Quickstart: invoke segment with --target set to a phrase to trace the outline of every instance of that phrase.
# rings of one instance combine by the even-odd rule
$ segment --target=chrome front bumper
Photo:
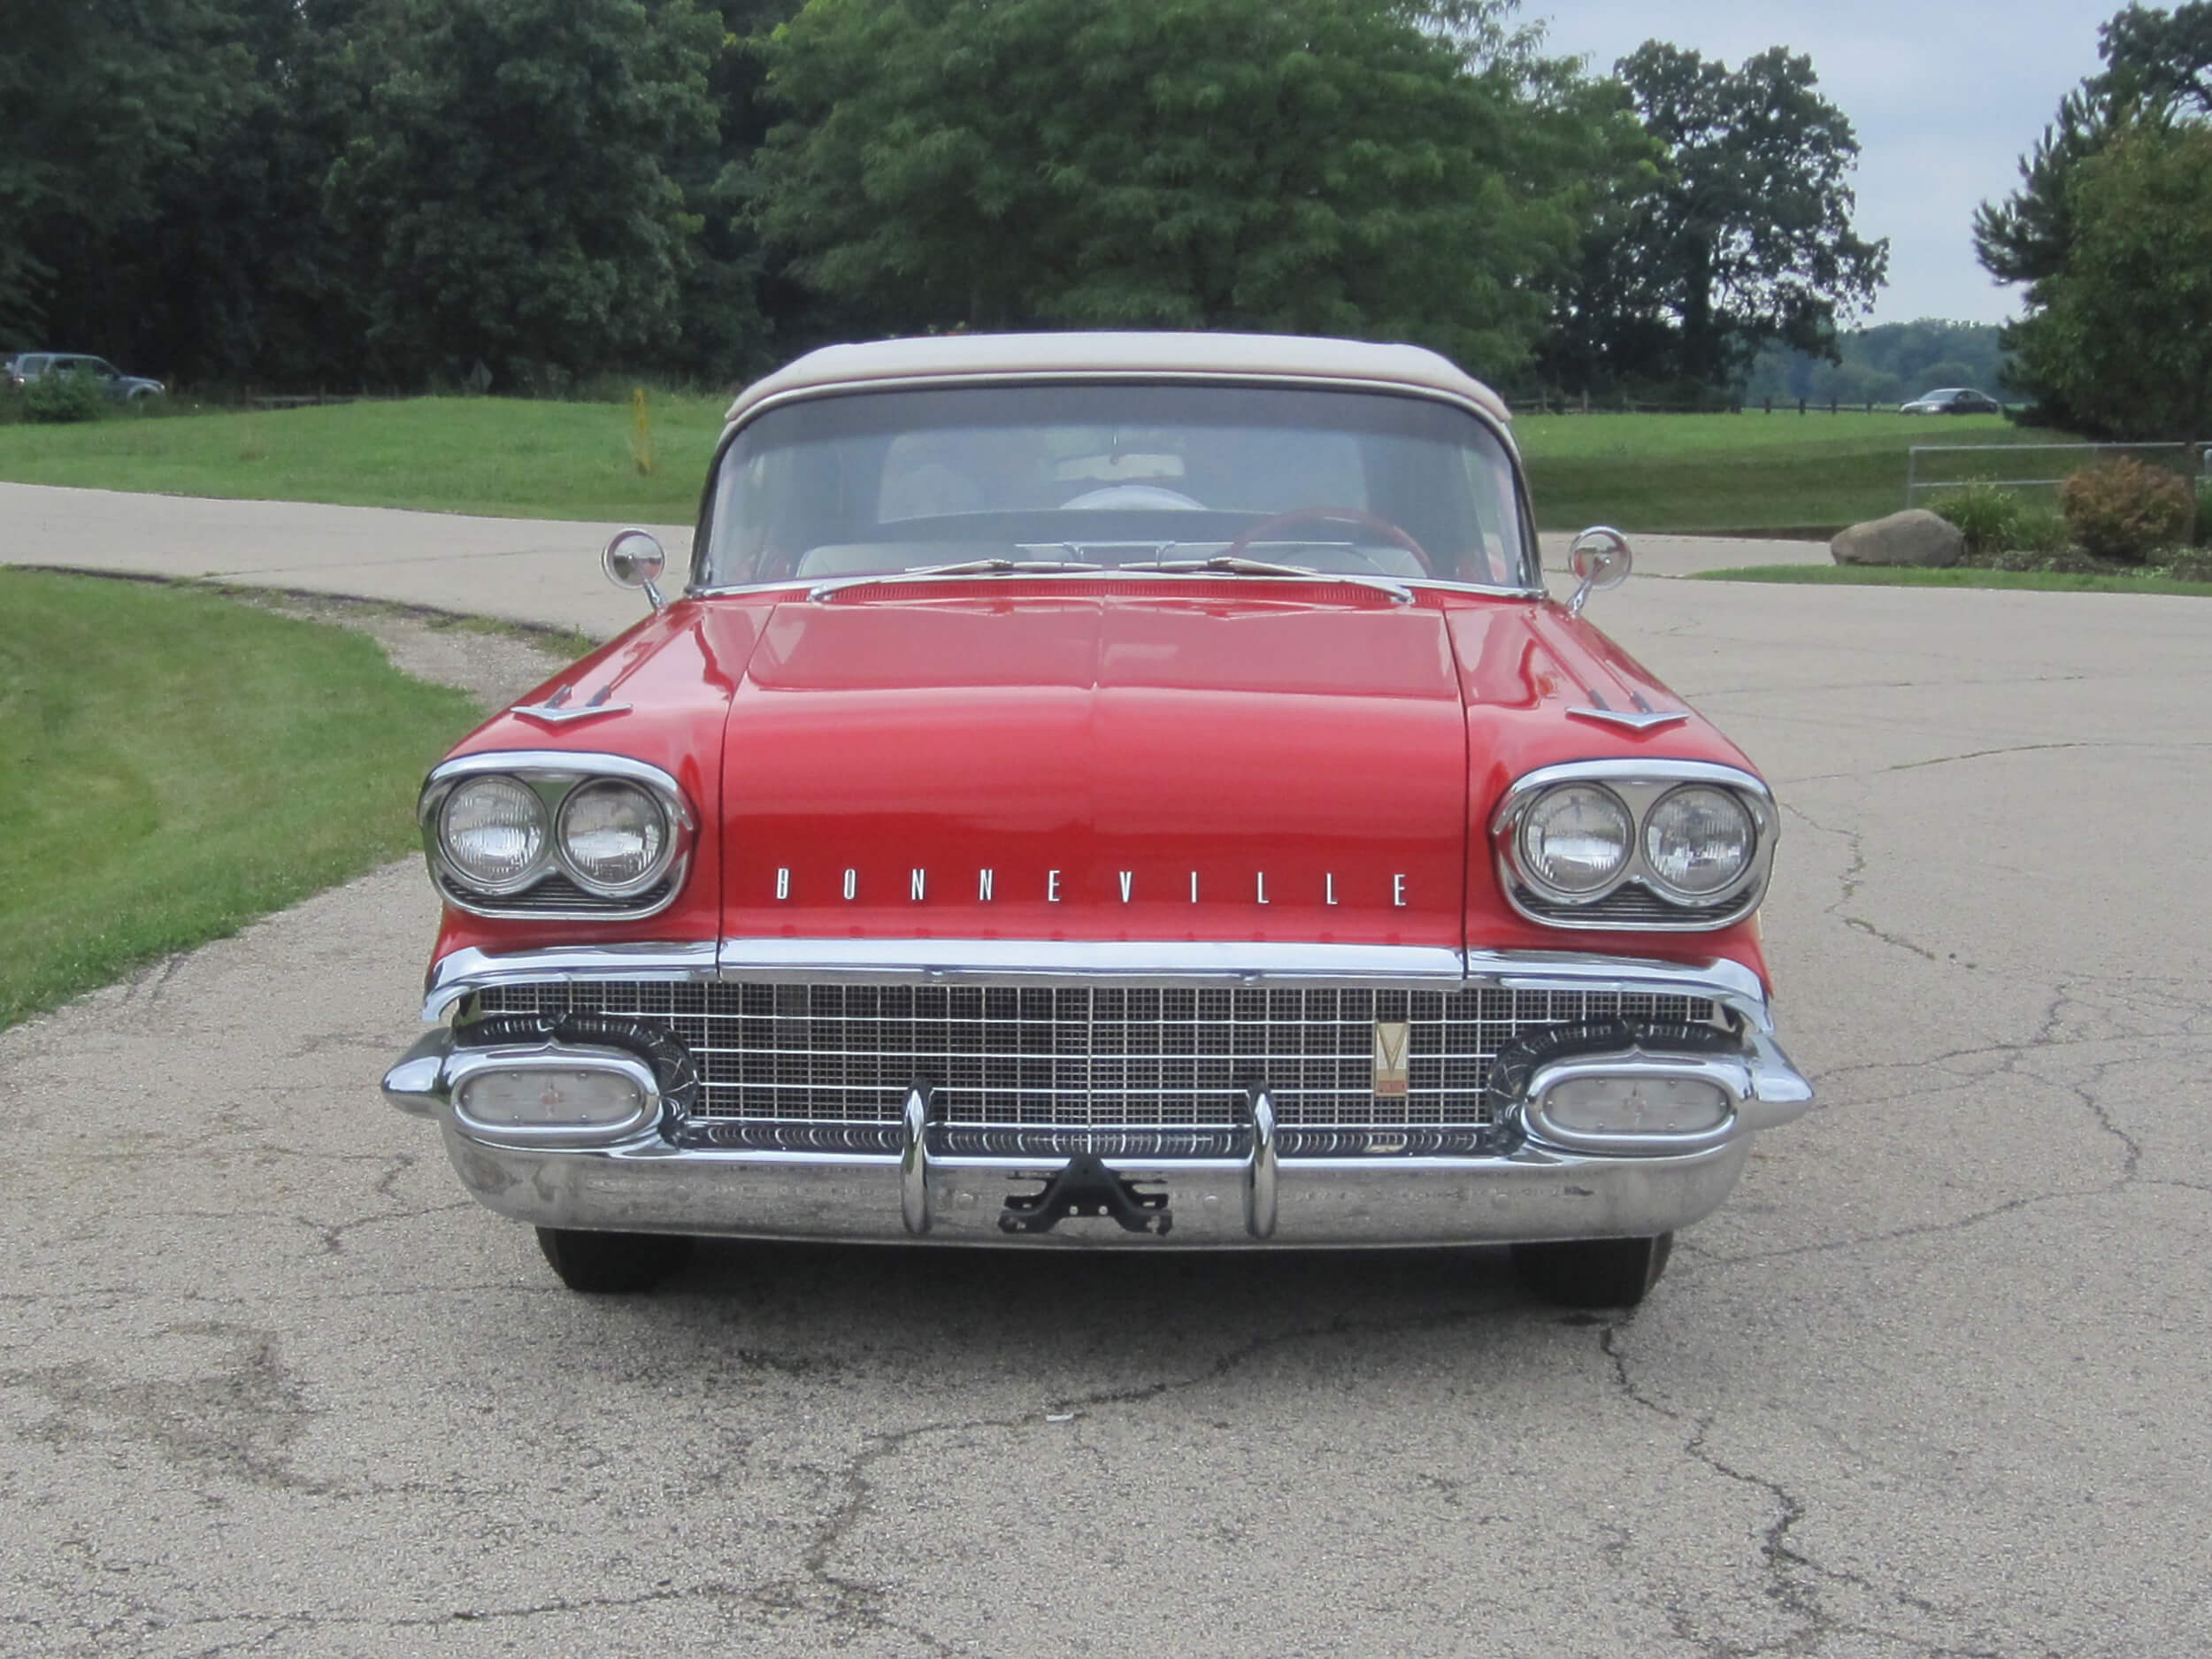
[[[493,1148],[446,1126],[447,1150],[469,1192],[495,1212],[541,1226],[782,1239],[1067,1248],[1271,1248],[1440,1245],[1655,1234],[1688,1225],[1717,1207],[1736,1181],[1748,1148],[1746,1140],[1686,1157],[1586,1158],[1527,1147],[1494,1159],[1286,1160],[1274,1169],[1271,1229],[1256,1231],[1254,1159],[1164,1163],[1102,1160],[1119,1178],[1166,1196],[1167,1233],[1129,1232],[1111,1217],[1071,1217],[1046,1233],[1010,1234],[1000,1225],[1007,1197],[1034,1193],[1055,1167],[1008,1160],[929,1159],[917,1181],[897,1156],[704,1152],[648,1144],[591,1153]]]
[[[469,1191],[493,1211],[540,1226],[777,1239],[1100,1248],[1268,1248],[1449,1245],[1655,1235],[1691,1225],[1719,1205],[1740,1176],[1752,1134],[1809,1110],[1813,1091],[1773,1040],[1762,988],[1741,969],[1531,956],[1460,965],[1502,983],[1587,987],[1597,978],[1715,997],[1742,1016],[1744,1050],[1732,1059],[1734,1106],[1723,1127],[1674,1144],[1656,1135],[1601,1150],[1547,1142],[1540,1123],[1518,1125],[1492,1155],[1279,1157],[1267,1094],[1254,1097],[1242,1156],[1197,1158],[1106,1157],[1087,1162],[1085,1202],[1040,1231],[1010,1220],[1074,1170],[1065,1159],[949,1154],[933,1139],[927,1100],[911,1094],[895,1153],[736,1149],[680,1143],[672,1123],[626,1128],[595,1145],[567,1137],[489,1134],[455,1109],[452,1080],[483,1052],[456,1050],[450,1029],[432,1030],[385,1076],[385,1094],[396,1108],[440,1121],[451,1162]],[[476,957],[482,983],[557,972],[571,964]],[[432,1003],[440,1012],[468,987],[449,968],[433,982]],[[604,959],[574,964],[578,973],[604,973]],[[1141,1227],[1130,1203],[1140,1202],[1152,1220]]]

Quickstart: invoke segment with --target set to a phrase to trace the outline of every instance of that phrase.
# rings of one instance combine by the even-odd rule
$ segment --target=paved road
[[[178,579],[206,580],[441,607],[469,614],[578,628],[596,637],[611,636],[637,618],[642,602],[597,575],[598,551],[621,525],[494,518],[276,502],[234,502],[0,483],[0,564],[52,565]],[[1741,538],[1637,537],[1639,566],[1647,574],[1678,576],[1724,565],[1828,561],[1821,544]],[[692,532],[688,526],[653,526],[679,571],[687,564]],[[1545,536],[1547,565],[1563,572],[1570,535]]]
[[[611,1303],[557,1290],[526,1233],[463,1202],[427,1128],[380,1106],[374,1075],[408,1036],[432,910],[418,872],[397,866],[0,1038],[0,1652],[30,1655],[1255,1654],[2179,1655],[2212,1650],[2212,1462],[2206,1310],[2212,1302],[2212,908],[2203,884],[2212,606],[2175,599],[1741,587],[1644,580],[1595,601],[1597,617],[1747,744],[1777,784],[1788,819],[1768,922],[1788,1041],[1827,1109],[1764,1141],[1731,1205],[1686,1236],[1667,1279],[1633,1317],[1572,1317],[1527,1301],[1492,1253],[1184,1262],[717,1247],[667,1294]],[[426,577],[470,561],[419,519],[401,526]],[[137,534],[162,546],[162,503]]]

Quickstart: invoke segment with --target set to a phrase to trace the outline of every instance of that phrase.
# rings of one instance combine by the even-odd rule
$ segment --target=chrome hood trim
[[[424,1021],[435,1024],[468,992],[488,986],[550,979],[753,980],[813,981],[826,979],[1014,984],[1107,979],[1124,985],[1352,985],[1448,989],[1476,982],[1515,990],[1566,987],[1709,996],[1745,1017],[1754,1032],[1773,1031],[1764,985],[1750,969],[1724,958],[1689,964],[1562,952],[1464,952],[1443,948],[1245,942],[792,939],[741,938],[724,941],[558,947],[500,955],[465,947],[437,961],[426,977]]]

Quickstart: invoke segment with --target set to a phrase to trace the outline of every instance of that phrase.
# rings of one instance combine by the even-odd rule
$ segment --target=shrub
[[[2194,542],[2199,547],[2212,545],[2212,480],[2200,480],[2197,487]]]
[[[105,388],[91,375],[71,373],[50,373],[30,382],[23,390],[24,412],[30,420],[47,423],[63,423],[96,419],[107,411]]]
[[[2064,480],[2060,491],[2061,506],[2073,540],[2089,555],[2124,563],[2142,564],[2154,550],[2183,543],[2189,537],[2195,503],[2189,483],[2174,474],[2123,456],[2081,469]]]
[[[2058,509],[2046,505],[2023,503],[2014,524],[2013,545],[2016,549],[2040,555],[2063,553],[2070,545],[2070,537],[2066,518]]]
[[[1986,480],[1975,480],[1932,503],[1932,510],[1957,527],[1964,537],[1964,551],[1970,555],[2001,552],[2023,545],[2017,532],[2024,507],[2013,493]]]

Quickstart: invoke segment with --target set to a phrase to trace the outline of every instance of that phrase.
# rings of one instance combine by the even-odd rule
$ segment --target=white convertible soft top
[[[1509,416],[1496,394],[1437,353],[1420,347],[1315,337],[1227,333],[1071,332],[1017,334],[956,334],[832,346],[814,350],[743,388],[727,412],[733,423],[764,402],[792,393],[871,385],[921,385],[973,378],[1002,380],[1033,377],[1280,379],[1441,394],[1478,406],[1502,422]]]

